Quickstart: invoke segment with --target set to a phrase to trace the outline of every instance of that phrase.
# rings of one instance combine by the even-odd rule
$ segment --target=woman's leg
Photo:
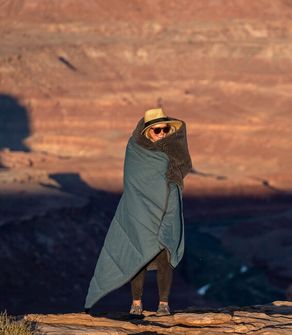
[[[146,269],[146,267],[144,267],[132,278],[131,283],[131,290],[133,299],[133,303],[137,303],[137,304],[141,302],[141,297],[142,299],[144,281]]]
[[[163,250],[158,256],[156,259],[157,263],[157,280],[159,293],[160,303],[168,303],[168,299],[172,282],[173,272],[173,270],[170,265],[168,261],[167,255],[167,251],[168,250],[164,249]]]

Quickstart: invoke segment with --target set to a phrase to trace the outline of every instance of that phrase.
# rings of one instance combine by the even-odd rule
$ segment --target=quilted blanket
[[[150,150],[137,143],[137,139],[133,133],[127,144],[124,164],[123,193],[120,199],[106,236],[91,279],[85,303],[85,308],[91,308],[97,301],[110,292],[122,286],[132,279],[143,266],[149,265],[161,250],[166,248],[170,265],[175,268],[182,258],[184,251],[184,224],[182,200],[182,188],[180,184],[167,179],[167,173],[170,161],[169,154],[160,150]],[[192,166],[189,158],[189,171]],[[142,126],[142,119],[137,127]]]

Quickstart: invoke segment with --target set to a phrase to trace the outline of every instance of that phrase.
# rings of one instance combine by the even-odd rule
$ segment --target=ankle
[[[164,305],[168,305],[168,301],[159,301],[159,304]]]
[[[131,302],[135,305],[141,305],[141,300],[133,300],[133,302]]]

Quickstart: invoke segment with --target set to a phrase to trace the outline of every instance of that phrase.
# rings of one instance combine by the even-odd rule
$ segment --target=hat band
[[[171,120],[167,117],[162,117],[160,118],[154,119],[149,121],[144,124],[144,128],[149,126],[149,125],[163,121],[169,121]]]

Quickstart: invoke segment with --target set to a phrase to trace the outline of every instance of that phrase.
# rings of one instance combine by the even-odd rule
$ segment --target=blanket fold
[[[174,133],[158,141],[153,142],[140,133],[144,127],[144,118],[141,118],[132,134],[137,144],[149,150],[160,151],[165,152],[169,159],[169,164],[167,170],[166,175],[168,182],[174,182],[178,184],[183,190],[183,179],[192,169],[192,163],[188,148],[186,128],[186,124],[183,120],[179,120],[182,122],[182,126]],[[172,118],[174,121],[179,119]]]

